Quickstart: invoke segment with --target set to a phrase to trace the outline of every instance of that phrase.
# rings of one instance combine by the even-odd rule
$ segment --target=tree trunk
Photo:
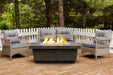
[[[88,7],[84,6],[82,12],[82,27],[85,28],[86,26],[86,16],[87,8]]]
[[[59,21],[60,27],[64,27],[64,20],[63,7],[63,0],[59,0],[59,4],[58,2],[59,8]]]
[[[82,14],[82,27],[85,28],[86,26],[86,14],[84,14],[86,13]]]
[[[51,22],[50,9],[50,0],[44,0],[46,4],[46,18],[47,20],[46,21],[47,27],[50,27]]]
[[[19,11],[18,0],[15,0],[15,14],[16,24],[16,28],[19,29],[20,27],[20,22],[19,19],[20,21],[19,15]]]

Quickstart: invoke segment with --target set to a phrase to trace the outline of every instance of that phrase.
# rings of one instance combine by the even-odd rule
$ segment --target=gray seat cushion
[[[57,37],[61,37],[62,34],[64,38],[68,41],[73,41],[72,29],[57,29]]]
[[[16,48],[23,48],[27,47],[27,44],[19,43],[12,43],[11,46],[13,49]]]
[[[40,32],[40,41],[43,41],[46,35],[49,35],[49,37],[53,36],[53,37],[56,41],[56,29],[41,29]]]
[[[4,35],[4,38],[12,40],[11,41],[11,43],[19,43],[20,41],[18,37],[18,30],[17,29],[15,30],[9,30],[3,31]]]
[[[95,48],[95,43],[82,43],[82,46],[91,48]]]

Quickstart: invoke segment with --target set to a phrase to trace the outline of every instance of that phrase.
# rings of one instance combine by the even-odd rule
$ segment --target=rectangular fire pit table
[[[33,50],[34,61],[37,63],[40,62],[65,62],[63,63],[67,62],[74,63],[76,60],[78,47],[79,49],[80,47],[81,46],[73,42],[70,42],[72,43],[68,43],[63,45],[44,45],[41,43],[35,43],[29,46],[29,48]]]

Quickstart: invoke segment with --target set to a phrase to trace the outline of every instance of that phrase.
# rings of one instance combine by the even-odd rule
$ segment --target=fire
[[[59,37],[57,37],[56,43],[55,41],[52,35],[49,39],[49,35],[48,35],[46,36],[45,37],[45,38],[43,42],[43,44],[63,44],[67,43],[67,41],[61,34],[61,38]]]
[[[67,41],[61,34],[61,40],[58,36],[57,38],[57,42],[55,43],[59,44],[63,44],[68,42]]]
[[[44,44],[48,43],[49,35],[45,36],[45,38],[43,42],[43,44]]]
[[[51,36],[48,42],[48,44],[54,44],[55,43],[55,39],[54,41],[53,36]]]

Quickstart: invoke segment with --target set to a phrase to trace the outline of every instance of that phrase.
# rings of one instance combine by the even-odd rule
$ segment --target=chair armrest
[[[110,42],[111,39],[103,38],[96,38],[96,48],[109,48]]]
[[[75,42],[77,37],[75,36],[77,35],[73,35],[73,41]]]
[[[2,41],[2,47],[5,48],[9,48],[10,50],[11,46],[11,40],[9,39],[1,39]]]
[[[20,42],[25,43],[29,44],[28,43],[28,36],[20,36],[20,38],[19,36]]]
[[[97,42],[99,40],[110,41],[112,39],[102,38],[96,38]]]

